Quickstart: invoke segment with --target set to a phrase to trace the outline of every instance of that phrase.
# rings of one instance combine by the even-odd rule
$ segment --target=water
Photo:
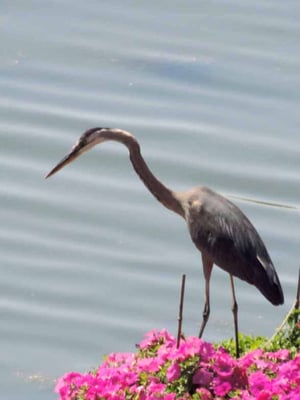
[[[143,154],[155,174],[170,187],[182,191],[198,184],[205,184],[232,198],[252,220],[266,243],[282,282],[286,301],[283,307],[274,308],[255,289],[242,282],[236,282],[240,313],[240,330],[245,333],[271,335],[294,300],[299,257],[300,220],[299,215],[299,83],[300,6],[292,1],[284,2],[234,1],[209,3],[169,1],[162,2],[107,1],[74,2],[63,0],[48,2],[3,2],[1,13],[0,103],[1,153],[0,259],[2,271],[0,282],[1,399],[54,399],[53,388],[55,378],[70,370],[84,371],[100,363],[103,355],[111,351],[131,351],[147,330],[166,327],[175,334],[181,273],[188,274],[184,312],[184,330],[186,334],[197,334],[203,306],[203,279],[200,255],[191,242],[182,220],[157,203],[138,180],[128,161],[127,151],[119,145],[110,143],[94,150],[46,182],[43,177],[69,149],[82,131],[92,126],[114,126],[132,131],[141,143]],[[212,312],[205,334],[207,340],[219,340],[233,335],[229,278],[215,267],[212,278]],[[265,205],[258,202],[274,203],[284,207]]]

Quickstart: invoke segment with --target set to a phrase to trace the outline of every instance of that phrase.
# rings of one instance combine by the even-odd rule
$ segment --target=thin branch
[[[280,325],[275,331],[275,332],[271,338],[269,339],[264,347],[268,347],[270,345],[277,335],[283,328],[286,324],[292,313],[299,308],[300,292],[300,269],[299,267],[298,281],[296,297],[294,302],[291,308]]]
[[[296,297],[294,308],[297,309],[299,308],[300,298],[300,268],[299,266],[298,282],[297,292]]]
[[[180,340],[182,333],[182,323],[183,309],[184,297],[185,287],[185,283],[186,275],[184,274],[183,273],[181,283],[180,302],[179,309],[178,322],[177,341],[177,349],[179,346]]]

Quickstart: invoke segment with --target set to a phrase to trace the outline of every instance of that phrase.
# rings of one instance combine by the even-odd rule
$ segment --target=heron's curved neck
[[[145,185],[148,189],[156,198],[160,202],[166,207],[171,210],[184,217],[184,211],[178,198],[174,192],[168,188],[154,176],[145,161],[141,154],[140,146],[134,136],[127,132],[120,130],[114,130],[114,134],[109,139],[121,142],[128,148],[131,162],[136,172]]]

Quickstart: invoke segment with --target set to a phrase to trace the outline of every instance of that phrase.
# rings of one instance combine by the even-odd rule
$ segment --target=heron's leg
[[[230,273],[230,280],[232,295],[232,309],[234,320],[235,341],[236,343],[236,358],[239,358],[239,348],[238,329],[238,305],[236,300],[234,284],[233,277]]]
[[[212,260],[202,253],[202,258],[203,268],[205,280],[205,303],[203,313],[203,318],[201,328],[200,326],[199,338],[201,338],[210,314],[210,278],[213,265],[213,264]]]

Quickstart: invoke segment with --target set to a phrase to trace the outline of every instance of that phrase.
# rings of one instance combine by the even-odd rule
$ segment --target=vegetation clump
[[[213,345],[196,337],[181,338],[178,344],[175,338],[167,330],[158,331],[154,330],[148,333],[138,346],[136,353],[113,353],[107,356],[102,364],[96,369],[87,373],[69,372],[58,380],[55,390],[59,395],[60,400],[154,400],[160,399],[169,400],[210,400],[217,399],[268,400],[284,400],[300,398],[300,324],[298,320],[299,311],[295,310],[290,316],[284,329],[277,333],[270,343],[265,338],[240,335],[240,350],[242,355],[238,360],[233,356],[235,349],[235,344],[232,339],[217,345]]]

